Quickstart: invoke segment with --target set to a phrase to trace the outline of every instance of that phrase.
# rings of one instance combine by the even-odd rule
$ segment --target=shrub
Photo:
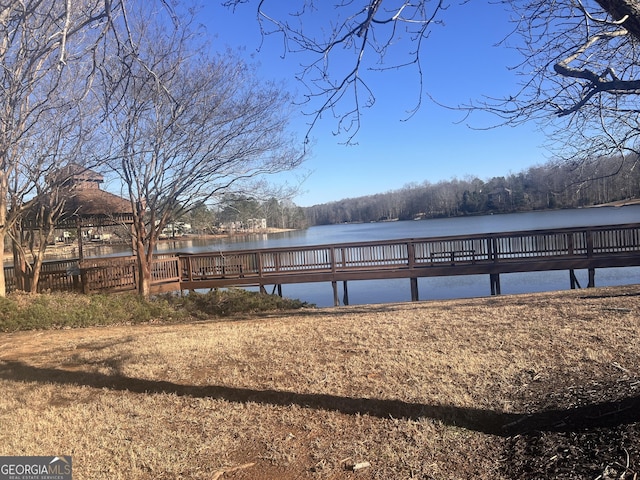
[[[235,314],[303,308],[310,305],[304,302],[237,289],[212,291],[206,294],[192,293],[184,297],[170,296],[160,296],[148,301],[135,294],[104,294],[86,295],[66,293],[29,294],[16,292],[5,298],[0,297],[0,330],[5,332],[21,330],[86,327],[101,325],[134,324],[152,321],[171,322],[189,320],[193,318],[206,319],[213,317],[224,317]]]
[[[288,310],[316,306],[299,300],[280,297],[276,295],[272,295],[244,290],[231,288],[213,290],[206,293],[191,292],[180,300],[184,309],[192,315],[198,318],[208,318],[212,316],[225,317],[240,313],[252,313],[269,311]]]
[[[63,293],[37,294],[14,293],[6,298],[0,298],[0,331],[8,331],[55,328],[85,327],[99,325],[126,324],[145,322],[152,319],[171,320],[187,315],[172,307],[165,301],[147,301],[134,294],[94,295],[86,295]]]

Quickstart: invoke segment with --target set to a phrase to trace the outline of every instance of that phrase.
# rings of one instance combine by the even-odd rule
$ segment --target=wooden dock
[[[409,278],[412,300],[419,300],[417,279],[423,277],[467,275],[488,275],[491,295],[500,294],[500,275],[505,273],[566,270],[571,288],[579,287],[573,270],[587,269],[589,273],[588,287],[595,287],[595,272],[598,268],[640,266],[640,224],[496,233],[439,237],[233,251],[222,251],[194,254],[182,253],[158,256],[154,261],[152,289],[153,293],[230,287],[257,286],[262,289],[295,283],[330,282],[333,286],[334,304],[339,305],[337,282],[343,282],[343,303],[348,304],[347,282],[359,280],[392,279]],[[87,260],[80,266],[81,284],[85,292],[135,290],[135,265],[133,257]],[[73,280],[61,280],[61,270],[56,270],[57,282],[73,289]],[[48,288],[48,274],[43,272],[43,287]]]

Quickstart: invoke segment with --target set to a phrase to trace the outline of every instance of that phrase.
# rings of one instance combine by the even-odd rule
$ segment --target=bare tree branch
[[[336,118],[335,135],[345,135],[347,144],[354,142],[361,125],[361,112],[376,103],[376,93],[371,86],[370,75],[377,71],[414,67],[417,71],[417,83],[416,106],[410,109],[410,115],[418,109],[422,98],[422,57],[423,43],[433,26],[439,24],[439,16],[444,7],[442,0],[430,0],[393,2],[389,0],[340,0],[336,4],[309,0],[303,0],[287,5],[284,14],[282,2],[259,0],[256,7],[263,39],[276,33],[282,36],[284,55],[288,53],[299,54],[302,60],[298,78],[307,89],[304,104],[310,119],[307,140],[315,126],[325,114]],[[227,0],[222,4],[235,9],[250,0]],[[311,18],[333,18],[325,24],[314,28]]]
[[[602,8],[613,20],[617,24],[621,25],[633,36],[638,40],[640,40],[640,6],[636,0],[596,0],[597,2]]]

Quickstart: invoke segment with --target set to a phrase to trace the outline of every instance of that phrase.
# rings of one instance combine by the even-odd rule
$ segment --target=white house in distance
[[[266,218],[252,218],[245,221],[239,221],[229,222],[223,223],[219,225],[219,230],[222,232],[233,233],[248,232],[255,233],[259,232],[263,232],[267,230],[267,222]]]
[[[162,231],[160,235],[160,239],[174,238],[189,234],[192,230],[191,224],[183,222],[174,222],[167,225]]]
[[[266,218],[262,218],[258,219],[256,218],[252,218],[254,219],[248,219],[247,222],[247,229],[251,231],[261,230],[265,230],[267,227],[267,223]]]

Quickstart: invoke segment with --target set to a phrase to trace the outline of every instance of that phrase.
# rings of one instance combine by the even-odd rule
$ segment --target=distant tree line
[[[321,225],[351,222],[366,222],[461,216],[589,206],[640,197],[640,173],[636,167],[639,159],[601,158],[593,161],[551,163],[530,168],[523,172],[494,178],[484,181],[476,177],[469,177],[434,183],[409,184],[398,190],[356,198],[350,198],[305,208],[304,212],[309,225]]]

